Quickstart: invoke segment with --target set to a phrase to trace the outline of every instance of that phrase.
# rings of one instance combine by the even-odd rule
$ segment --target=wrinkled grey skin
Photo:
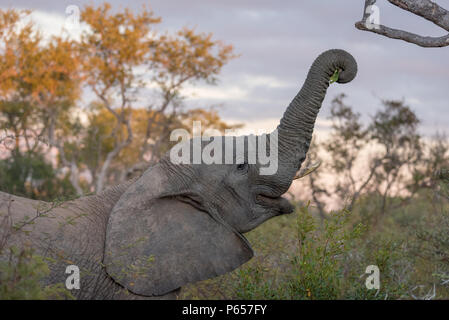
[[[74,264],[86,271],[81,276],[81,289],[71,291],[79,299],[175,298],[176,290],[185,284],[213,277],[231,271],[250,259],[253,253],[248,242],[242,234],[251,230],[272,217],[292,212],[292,207],[287,200],[281,197],[288,189],[296,172],[300,169],[309,147],[315,121],[329,84],[329,79],[337,68],[341,70],[338,83],[347,83],[355,77],[357,70],[356,62],[350,54],[341,50],[329,50],[319,56],[312,65],[303,87],[288,107],[277,129],[279,166],[277,174],[264,176],[259,174],[259,165],[246,163],[222,165],[212,164],[176,165],[171,162],[168,155],[157,164],[145,171],[141,177],[107,190],[98,195],[84,197],[67,203],[50,211],[51,217],[40,217],[34,225],[25,227],[32,232],[28,237],[17,235],[11,236],[11,242],[20,245],[29,238],[39,254],[56,258],[57,262],[51,264],[52,272],[46,283],[64,282],[67,276],[64,272],[67,265]],[[11,208],[13,220],[17,221],[26,214],[31,215],[40,202],[13,196]],[[0,203],[6,204],[11,196],[0,192]],[[74,225],[66,223],[69,217],[76,217]],[[0,210],[5,211],[5,205]]]

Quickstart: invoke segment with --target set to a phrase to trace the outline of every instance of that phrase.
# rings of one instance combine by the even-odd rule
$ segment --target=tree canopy
[[[201,33],[189,28],[183,28],[173,33],[156,31],[155,26],[162,21],[151,9],[144,6],[137,13],[127,9],[113,10],[108,2],[98,6],[88,5],[81,9],[80,17],[84,26],[79,39],[73,39],[67,31],[47,39],[32,21],[26,19],[32,13],[27,10],[0,10],[0,125],[2,144],[2,175],[12,177],[2,179],[1,189],[28,196],[50,198],[56,194],[43,194],[38,187],[50,182],[61,184],[72,193],[81,194],[101,191],[108,185],[122,182],[135,167],[145,168],[158,159],[169,147],[168,135],[173,128],[185,127],[193,118],[207,119],[206,127],[221,129],[232,127],[221,120],[216,111],[202,105],[191,111],[186,109],[182,92],[185,85],[198,83],[215,84],[222,67],[235,57],[233,47],[213,38],[212,34]],[[18,178],[11,168],[19,163],[22,169]],[[87,91],[95,98],[88,102],[82,97]],[[51,174],[46,171],[54,168]]]

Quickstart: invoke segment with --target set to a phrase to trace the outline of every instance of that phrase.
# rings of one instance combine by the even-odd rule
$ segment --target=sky
[[[329,88],[317,121],[316,134],[329,132],[329,109],[332,98],[341,93],[347,94],[346,102],[361,114],[365,122],[380,108],[380,99],[403,99],[417,114],[422,121],[420,132],[425,135],[433,135],[437,130],[446,132],[449,125],[449,48],[424,48],[398,40],[389,39],[372,33],[357,30],[353,24],[362,17],[364,0],[251,0],[185,0],[119,1],[110,1],[114,9],[129,7],[137,11],[144,4],[149,4],[157,16],[163,17],[157,30],[173,32],[185,26],[194,27],[197,32],[213,32],[214,38],[233,45],[240,57],[229,62],[223,69],[215,86],[203,84],[187,87],[185,91],[187,107],[200,107],[217,106],[220,115],[226,121],[244,123],[246,130],[271,130],[275,128],[286,107],[299,90],[313,61],[321,52],[333,48],[343,49],[351,53],[357,61],[359,70],[357,77],[349,84],[333,84]],[[66,20],[66,8],[70,5],[101,4],[102,1],[78,1],[0,0],[0,8],[34,9],[33,18],[45,34],[53,34],[58,32]],[[378,0],[381,24],[429,36],[442,36],[445,32],[431,23],[391,5],[385,0]],[[449,9],[449,2],[435,1]]]

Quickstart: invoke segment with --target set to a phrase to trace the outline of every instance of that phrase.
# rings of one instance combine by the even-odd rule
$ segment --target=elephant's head
[[[287,191],[306,156],[311,139],[315,121],[331,77],[338,68],[339,72],[338,82],[343,83],[351,81],[356,76],[357,68],[354,58],[343,50],[329,50],[320,55],[313,63],[303,87],[288,107],[275,132],[268,135],[266,145],[271,147],[268,153],[277,155],[278,162],[277,169],[273,174],[261,174],[261,162],[252,163],[248,160],[250,156],[247,151],[240,160],[232,153],[232,164],[210,164],[174,164],[168,155],[156,165],[148,169],[121,197],[112,211],[107,228],[104,261],[107,271],[115,280],[133,293],[147,296],[162,295],[174,290],[187,283],[202,280],[231,271],[251,258],[253,253],[248,242],[242,234],[254,228],[273,216],[292,212],[292,207],[282,195]],[[277,134],[277,149],[270,144]],[[245,137],[245,152],[251,138]],[[202,142],[201,149],[207,148],[208,142]],[[234,147],[236,138],[228,138]]]

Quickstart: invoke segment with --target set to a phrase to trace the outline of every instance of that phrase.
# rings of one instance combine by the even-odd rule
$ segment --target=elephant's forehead
[[[270,153],[271,146],[269,143],[268,135],[249,135],[247,136],[228,136],[196,137],[190,139],[186,141],[180,142],[173,147],[167,155],[168,160],[175,164],[222,164],[236,164],[245,163],[256,164],[261,156],[273,154],[273,149]]]

